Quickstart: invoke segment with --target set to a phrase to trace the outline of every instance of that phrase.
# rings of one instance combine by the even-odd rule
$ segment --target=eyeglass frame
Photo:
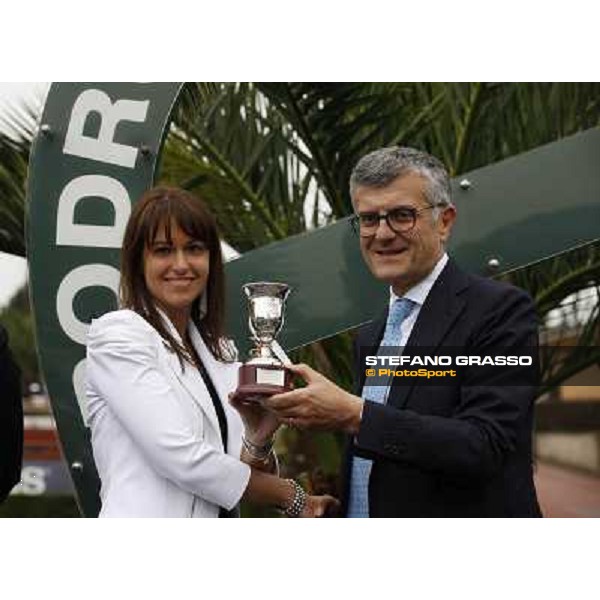
[[[378,213],[374,211],[368,211],[361,213],[355,213],[350,217],[350,222],[353,232],[360,237],[367,238],[375,236],[380,225],[381,220],[384,219],[388,227],[396,234],[400,234],[409,232],[415,227],[418,215],[425,211],[447,206],[443,204],[435,204],[418,209],[411,206],[401,206],[395,207],[386,212]],[[390,222],[389,214],[399,210],[409,211],[412,215],[412,225],[409,227],[400,231],[395,229]],[[373,228],[373,232],[366,235],[361,235],[360,222],[361,215],[368,215],[377,215],[378,221],[377,226]]]

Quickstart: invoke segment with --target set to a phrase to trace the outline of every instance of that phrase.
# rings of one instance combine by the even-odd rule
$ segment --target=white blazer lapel
[[[202,411],[217,434],[216,436],[222,449],[220,429],[216,412],[208,390],[201,375],[196,367],[188,363],[185,364],[185,368],[182,372],[181,364],[177,355],[168,349],[169,359],[169,364],[183,388],[187,391],[189,395]],[[181,337],[172,323],[165,313],[158,309],[159,312],[166,326],[177,341],[181,342]],[[202,361],[204,362],[204,358],[200,353],[199,349],[195,340],[191,340],[199,354]],[[197,329],[192,325],[194,332]]]
[[[224,363],[217,360],[209,350],[194,324],[190,323],[189,330],[191,340],[213,383],[221,401],[224,410],[227,417],[230,433],[229,438],[228,451],[233,449],[232,441],[241,431],[241,424],[239,415],[235,409],[230,406],[228,396],[237,386],[239,363],[235,362],[231,363]],[[234,449],[234,454],[238,451]]]

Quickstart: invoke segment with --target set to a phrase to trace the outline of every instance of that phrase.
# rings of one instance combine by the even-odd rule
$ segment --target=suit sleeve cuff
[[[394,460],[404,460],[410,458],[411,451],[410,442],[418,432],[421,427],[419,420],[408,411],[399,410],[393,407],[366,400],[363,407],[363,413],[358,433],[355,438],[354,451],[356,455],[369,459],[386,458]]]

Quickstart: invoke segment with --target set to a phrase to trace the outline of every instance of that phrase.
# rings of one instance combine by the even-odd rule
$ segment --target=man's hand
[[[329,495],[325,495],[323,496],[307,496],[305,507],[300,515],[301,518],[312,518],[335,517],[339,514],[340,506],[340,501]]]
[[[294,373],[301,377],[307,383],[306,387],[293,390],[289,392],[274,395],[263,400],[262,404],[276,414],[283,421],[289,425],[300,428],[312,428],[344,431],[351,434],[356,434],[359,428],[362,411],[363,400],[345,391],[311,368],[304,364],[286,366]]]

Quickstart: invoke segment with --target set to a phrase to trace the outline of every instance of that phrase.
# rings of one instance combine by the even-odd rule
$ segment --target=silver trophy
[[[248,300],[249,317],[248,321],[250,330],[255,346],[249,353],[250,359],[240,367],[238,387],[235,393],[247,400],[255,399],[292,389],[291,374],[285,367],[280,359],[274,354],[272,346],[274,341],[284,324],[284,312],[286,300],[291,290],[288,285],[282,283],[266,282],[254,282],[241,286]]]

